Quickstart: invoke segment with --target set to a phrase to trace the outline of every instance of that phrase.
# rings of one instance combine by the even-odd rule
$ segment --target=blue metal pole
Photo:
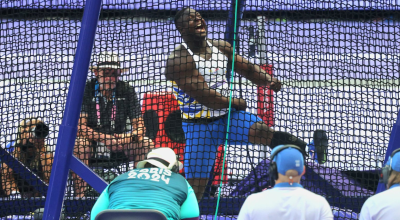
[[[77,132],[78,121],[83,98],[83,94],[87,77],[90,60],[98,21],[100,13],[101,0],[87,0],[83,15],[82,24],[77,47],[68,95],[63,119],[60,127],[55,154],[54,162],[51,174],[48,192],[45,205],[44,218],[46,220],[58,220],[60,217],[66,186],[68,174]]]
[[[388,160],[389,156],[391,155],[393,151],[399,148],[400,148],[400,110],[397,116],[397,119],[395,123],[392,128],[392,129],[388,146],[387,151],[385,157],[384,163],[385,165]],[[385,190],[386,190],[386,188],[385,184],[379,182],[376,193],[379,193]]]
[[[224,37],[225,37],[225,41],[229,42],[233,47],[234,34],[235,16],[235,12],[236,2],[238,3],[237,12],[238,15],[236,23],[236,31],[238,32],[241,22],[243,14],[245,4],[246,0],[232,0],[231,3],[230,9],[227,22],[227,26]],[[227,71],[226,76],[229,83],[231,76],[231,69],[230,65],[227,69]]]

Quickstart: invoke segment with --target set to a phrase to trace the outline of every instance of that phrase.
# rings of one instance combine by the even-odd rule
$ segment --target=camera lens
[[[33,132],[35,137],[38,138],[44,138],[48,136],[49,132],[49,128],[46,124],[42,123],[38,123],[34,129],[31,131]]]

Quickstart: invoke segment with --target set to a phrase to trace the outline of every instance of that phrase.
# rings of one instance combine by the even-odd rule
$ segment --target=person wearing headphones
[[[272,183],[276,183],[274,187],[259,193],[252,194],[246,199],[239,213],[238,220],[274,219],[297,220],[333,220],[333,215],[330,207],[325,198],[307,190],[300,184],[301,177],[305,174],[304,153],[298,146],[292,145],[279,145],[272,150],[271,155],[271,163],[269,171],[269,175]]]
[[[199,220],[199,208],[196,197],[192,188],[183,176],[178,173],[183,167],[182,163],[178,161],[176,154],[172,149],[163,147],[151,150],[147,155],[147,159],[137,163],[137,168],[122,174],[112,181],[102,193],[92,209],[91,214],[91,220],[95,220],[96,216],[102,211],[108,209],[150,209],[157,210],[163,213],[168,220],[176,220],[180,219],[191,220]]]
[[[390,156],[386,165],[382,170],[382,182],[386,184],[387,190],[368,198],[362,207],[360,214],[360,220],[396,220],[400,219],[400,204],[397,200],[400,196],[400,149],[396,149]]]

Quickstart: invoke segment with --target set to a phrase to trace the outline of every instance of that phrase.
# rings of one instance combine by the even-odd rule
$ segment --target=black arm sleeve
[[[127,88],[126,98],[128,101],[128,106],[129,106],[127,110],[128,111],[128,115],[131,120],[135,118],[139,118],[142,117],[140,103],[137,95],[133,86],[128,85]]]
[[[81,113],[84,113],[89,114],[91,106],[91,104],[93,96],[91,94],[91,84],[90,82],[86,84],[83,96],[83,99],[81,109]]]

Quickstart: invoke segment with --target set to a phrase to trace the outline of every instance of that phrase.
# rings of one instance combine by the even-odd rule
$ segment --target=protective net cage
[[[144,159],[148,147],[169,147],[175,150],[186,168],[180,171],[184,177],[201,177],[199,188],[205,188],[200,205],[201,219],[210,219],[215,212],[219,195],[218,215],[222,219],[235,219],[246,197],[271,186],[268,171],[271,147],[246,141],[225,146],[223,142],[211,142],[213,126],[205,134],[187,137],[189,118],[184,109],[190,98],[181,93],[165,75],[168,57],[184,42],[174,23],[175,15],[181,8],[192,7],[204,18],[205,23],[193,28],[195,33],[202,33],[204,28],[209,39],[229,41],[233,46],[233,29],[236,19],[235,52],[280,80],[283,86],[278,93],[257,84],[263,79],[249,79],[237,73],[224,82],[232,88],[232,97],[246,99],[248,113],[257,116],[276,131],[288,132],[311,144],[314,130],[325,130],[329,140],[326,158],[317,160],[312,145],[306,147],[306,172],[301,182],[305,188],[325,197],[337,219],[356,219],[364,201],[375,193],[378,183],[378,172],[384,160],[391,130],[398,112],[399,98],[399,3],[395,1],[368,0],[364,1],[324,1],[256,0],[238,1],[237,17],[230,9],[236,1],[178,0],[168,1],[156,0],[103,0],[83,100],[81,119],[74,154],[108,182],[134,167],[135,162]],[[63,117],[85,4],[82,0],[39,0],[19,1],[5,0],[0,3],[0,50],[1,148],[0,218],[27,219],[40,219],[37,209],[43,208],[60,125]],[[64,218],[87,219],[99,194],[72,171],[69,176],[63,209]],[[96,77],[114,78],[114,73],[118,74],[115,92],[107,94],[99,91],[110,85],[102,85]],[[101,65],[120,70],[113,72],[97,72]],[[217,67],[229,71],[231,63],[227,62]],[[238,128],[245,137],[249,124]],[[215,123],[207,119],[199,124]],[[131,131],[139,136],[127,136]],[[202,157],[192,162],[190,157]],[[222,167],[225,173],[221,185]],[[226,89],[224,95],[230,96]]]

